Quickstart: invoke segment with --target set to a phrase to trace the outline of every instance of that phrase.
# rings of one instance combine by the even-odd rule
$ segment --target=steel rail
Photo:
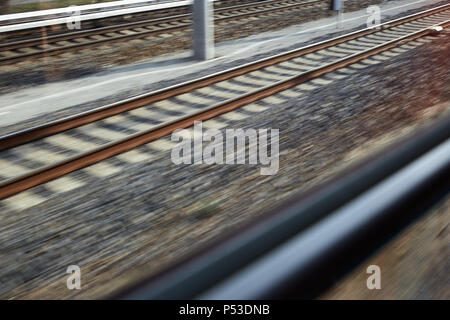
[[[29,39],[0,44],[0,51],[11,50],[21,48],[25,46],[30,46],[41,45],[45,39],[45,42],[46,43],[51,43],[55,42],[68,40],[100,34],[110,32],[122,31],[128,29],[137,28],[141,27],[173,22],[178,21],[189,18],[190,16],[188,13],[183,15],[179,15],[154,19],[123,24],[103,27],[81,31],[77,31],[66,34],[48,36],[44,39],[42,38]],[[150,33],[153,30],[149,30]]]
[[[447,115],[358,163],[350,166],[343,172],[306,193],[297,194],[273,210],[265,213],[256,221],[249,221],[246,226],[225,235],[139,283],[130,285],[111,297],[115,299],[225,299],[313,298],[335,280],[379,245],[417,214],[422,213],[450,190],[450,115]]]
[[[365,29],[293,50],[223,71],[194,80],[171,86],[167,88],[148,93],[81,113],[44,124],[6,135],[0,137],[0,151],[51,135],[95,121],[99,120],[152,103],[224,80],[284,61],[309,53],[326,48],[366,35],[377,32],[376,29],[365,28]],[[384,23],[379,28],[388,28],[446,10],[450,8],[450,4],[448,4],[419,13]]]
[[[299,84],[305,81],[348,65],[394,47],[400,44],[425,36],[431,32],[428,27],[410,34],[363,51],[304,73],[255,90],[244,95],[230,99],[194,113],[154,126],[149,129],[103,145],[90,150],[43,167],[0,183],[0,199],[7,197],[32,187],[51,180],[118,154],[122,153],[169,134],[175,130],[192,126],[195,121],[204,121],[235,109],[252,102]],[[450,24],[450,19],[438,25],[445,26]]]

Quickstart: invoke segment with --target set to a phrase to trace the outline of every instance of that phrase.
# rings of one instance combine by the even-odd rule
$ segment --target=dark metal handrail
[[[426,204],[449,190],[450,152],[450,114],[409,137],[398,142],[367,160],[355,166],[323,185],[309,192],[294,197],[280,207],[265,214],[261,220],[245,227],[224,239],[216,242],[136,286],[130,287],[113,297],[121,299],[162,299],[219,298],[240,299],[294,297],[310,298],[315,296],[335,279],[356,262],[356,258],[370,251],[418,211],[423,212],[429,208]],[[323,238],[312,251],[291,251],[291,259],[280,260],[287,248],[304,248],[307,237],[326,225],[330,233],[323,233]],[[348,216],[359,201],[366,201],[367,211],[360,214],[367,219],[348,219],[345,227],[335,223]],[[369,196],[375,194],[396,195],[377,199]],[[331,231],[333,226],[340,232],[337,238]],[[413,168],[421,168],[424,172],[415,172]],[[272,266],[271,272],[267,273],[267,266]]]

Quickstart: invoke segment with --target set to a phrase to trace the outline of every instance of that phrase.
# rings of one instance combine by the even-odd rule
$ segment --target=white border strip
[[[103,12],[81,15],[80,21],[91,20],[134,13],[170,8],[186,6],[191,4],[193,0],[184,0],[182,1],[176,1],[159,4],[155,4],[124,9],[116,9]],[[0,26],[0,32],[6,32],[27,29],[58,24],[62,24],[67,23],[68,16],[60,18],[15,24]],[[64,8],[47,10],[35,11],[24,14],[13,14],[13,15],[25,15],[20,17],[22,18],[27,17],[35,17],[49,15],[48,11],[58,11],[53,14],[60,14],[62,13],[66,14],[71,13],[74,7],[66,7]],[[11,15],[0,16],[0,21],[12,20]],[[125,2],[131,3],[144,2],[150,2],[147,0],[142,0],[134,1],[126,0]],[[86,7],[91,5],[85,6],[76,6],[77,9],[86,10]],[[122,2],[123,1],[118,1],[114,3]],[[16,17],[15,19],[20,18]],[[43,13],[47,11],[47,13]]]
[[[116,1],[84,5],[76,6],[82,11],[114,7],[118,7],[126,5],[147,3],[149,4],[155,2],[163,2],[161,5],[175,2],[179,2],[181,1],[174,0],[170,1],[170,0],[163,1],[155,0],[119,0],[121,1]],[[49,15],[59,14],[63,13],[67,13],[67,7],[63,7],[59,8],[34,11],[1,15],[0,16],[0,21],[4,21],[18,19]]]

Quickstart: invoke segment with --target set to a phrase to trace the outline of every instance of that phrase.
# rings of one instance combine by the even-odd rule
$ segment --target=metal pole
[[[213,17],[213,9],[211,0],[193,0],[193,44],[194,58],[200,60],[206,60],[210,59],[214,57],[214,40]]]
[[[342,27],[342,5],[341,0],[333,0],[332,3],[332,10],[337,11],[337,28],[341,29]]]
[[[338,11],[342,10],[341,5],[341,0],[333,0],[332,5],[332,10]]]
[[[338,28],[341,29],[342,29],[343,25],[342,22],[343,18],[343,14],[342,10],[339,10],[338,13]]]

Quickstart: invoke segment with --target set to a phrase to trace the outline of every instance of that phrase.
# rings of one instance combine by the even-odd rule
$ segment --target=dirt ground
[[[383,247],[320,297],[320,299],[438,299],[446,300],[450,299],[450,278],[449,274],[450,234],[449,230],[450,212],[450,194],[425,215],[420,218],[398,235],[390,242]],[[366,285],[366,281],[369,276],[366,272],[366,268],[371,265],[378,265],[381,270],[381,289],[369,290]]]

